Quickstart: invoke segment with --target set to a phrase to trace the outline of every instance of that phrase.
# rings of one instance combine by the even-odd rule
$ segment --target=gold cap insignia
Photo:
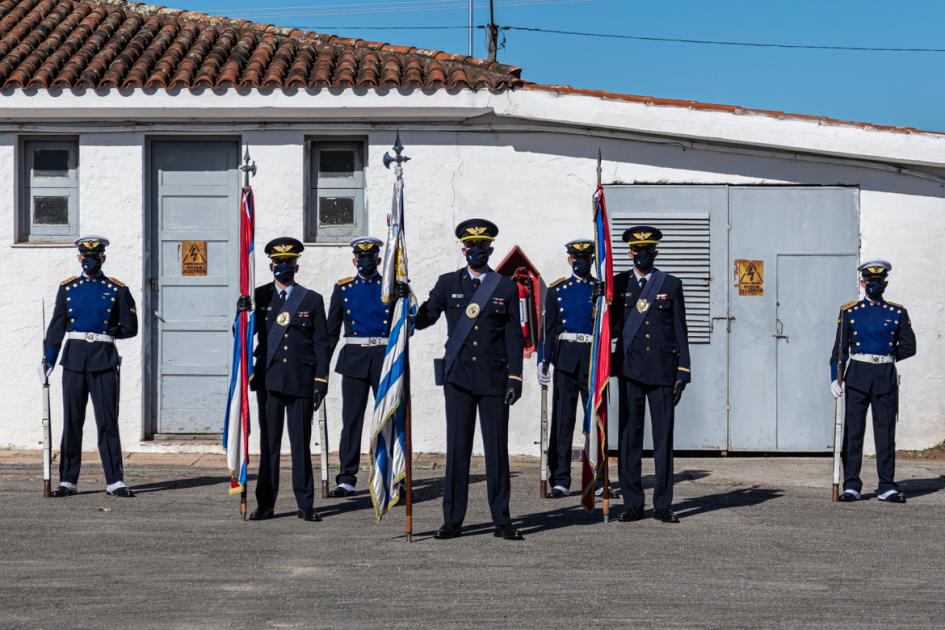
[[[886,271],[884,267],[880,266],[869,266],[871,267],[867,267],[867,271],[872,274],[881,274],[885,272]]]
[[[652,235],[652,232],[637,232],[633,234],[635,239],[642,241],[649,240]]]
[[[96,241],[86,240],[87,241],[82,241],[82,246],[87,249],[95,249],[100,245],[100,241]]]
[[[590,248],[592,244],[588,242],[584,242],[586,243],[575,243],[571,246],[575,249],[579,251],[584,251]]]
[[[361,250],[366,251],[373,249],[375,245],[373,242],[360,242],[355,245]]]

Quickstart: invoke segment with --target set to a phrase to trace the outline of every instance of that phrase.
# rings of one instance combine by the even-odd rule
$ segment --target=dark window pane
[[[349,178],[354,176],[355,168],[355,153],[351,150],[319,150],[319,172],[325,176],[336,177],[344,177]]]
[[[348,197],[319,197],[319,224],[323,226],[354,225],[354,198]]]
[[[34,197],[34,214],[33,223],[40,225],[68,225],[68,197]]]
[[[67,177],[68,173],[69,151],[65,149],[40,149],[33,152],[33,168],[34,176],[49,177]]]

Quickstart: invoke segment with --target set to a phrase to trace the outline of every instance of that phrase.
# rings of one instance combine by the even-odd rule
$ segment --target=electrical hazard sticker
[[[735,262],[735,277],[739,296],[764,296],[764,260],[759,260],[737,259]]]
[[[182,257],[181,276],[206,276],[208,271],[207,258],[207,241],[203,240],[183,240],[181,247]]]

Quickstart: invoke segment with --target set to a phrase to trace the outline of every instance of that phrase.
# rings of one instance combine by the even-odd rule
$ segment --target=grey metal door
[[[829,353],[838,305],[854,297],[859,240],[858,231],[857,190],[845,188],[734,187],[730,189],[730,313],[732,317],[729,360],[730,414],[730,448],[734,450],[789,451],[829,451],[833,406],[827,398]],[[738,260],[761,262],[764,270],[764,290],[759,294],[739,294]]]
[[[219,433],[222,429],[232,351],[231,327],[237,293],[238,199],[238,143],[226,141],[156,141],[151,144],[151,219],[150,223],[152,347],[151,391],[155,434],[196,434]]]
[[[624,230],[634,224],[649,224],[658,227],[665,235],[659,248],[658,267],[681,278],[684,284],[692,368],[692,382],[679,406],[675,445],[676,449],[725,449],[727,442],[727,321],[716,319],[720,313],[725,314],[727,301],[726,291],[728,190],[725,186],[608,186],[606,192],[616,272],[631,269],[627,246],[620,240]],[[609,448],[617,449],[617,403],[612,397],[608,433]],[[646,444],[650,445],[650,428],[647,420],[645,432]]]

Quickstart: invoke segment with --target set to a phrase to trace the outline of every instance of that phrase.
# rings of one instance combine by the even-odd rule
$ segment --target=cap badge
[[[633,234],[634,237],[638,240],[649,240],[652,235],[652,232],[638,232]]]
[[[573,247],[575,250],[582,251],[586,250],[590,248],[592,244],[588,242],[584,242],[582,243],[575,243],[574,242]]]

